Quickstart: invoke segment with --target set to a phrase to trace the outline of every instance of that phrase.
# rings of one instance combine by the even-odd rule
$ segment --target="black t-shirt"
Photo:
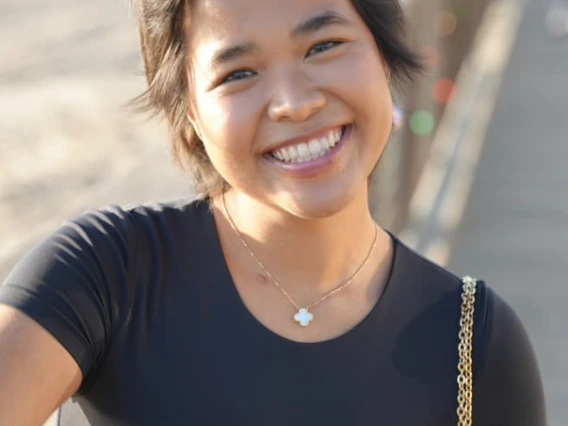
[[[368,316],[350,331],[336,338],[318,343],[299,343],[281,337],[260,324],[244,306],[234,286],[221,249],[213,217],[207,202],[182,201],[124,209],[114,207],[86,214],[66,224],[21,260],[0,289],[0,302],[19,308],[53,334],[78,362],[85,379],[78,393],[60,409],[60,425],[142,426],[171,425],[297,426],[332,425],[444,426],[456,425],[458,343],[461,291],[460,279],[422,258],[394,238],[394,259],[384,294]],[[542,388],[532,348],[516,315],[503,300],[480,281],[476,295],[474,337],[474,426],[541,426],[545,424]]]

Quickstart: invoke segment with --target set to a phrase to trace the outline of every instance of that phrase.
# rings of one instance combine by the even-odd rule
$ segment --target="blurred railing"
[[[491,0],[403,0],[408,22],[408,35],[410,44],[422,54],[425,60],[427,69],[424,75],[419,78],[403,93],[394,93],[395,103],[400,110],[401,122],[395,131],[371,182],[371,205],[374,215],[382,225],[396,232],[404,226],[407,216],[409,203],[427,157],[439,123],[448,102],[450,102],[454,92],[454,82],[463,60],[467,55],[487,5]]]

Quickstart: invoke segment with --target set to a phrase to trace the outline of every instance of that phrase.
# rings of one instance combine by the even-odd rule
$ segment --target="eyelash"
[[[318,51],[312,54],[323,53],[343,43],[343,41],[337,40],[327,40],[325,41],[319,42],[312,46],[309,50],[306,58],[310,56],[310,52],[317,48],[321,46],[329,46],[322,50]],[[248,77],[246,76],[239,78],[235,78],[235,76],[243,73],[247,73],[254,74],[254,71],[245,69],[240,69],[230,73],[221,79],[220,85],[233,82],[242,80],[242,79]]]
[[[327,40],[315,44],[315,45],[311,47],[308,53],[307,57],[311,51],[318,47],[328,45],[332,45],[328,48],[321,51],[315,53],[321,53],[331,49],[337,46],[338,45],[343,43],[343,41],[337,40]]]

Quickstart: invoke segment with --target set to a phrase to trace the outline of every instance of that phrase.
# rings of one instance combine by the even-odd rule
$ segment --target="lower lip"
[[[333,148],[323,156],[311,161],[308,161],[300,163],[289,163],[280,161],[270,155],[266,155],[265,157],[269,162],[286,171],[293,174],[298,177],[311,177],[319,173],[333,162],[340,155],[344,148],[348,139],[351,134],[352,126],[350,125],[345,127],[341,138]]]

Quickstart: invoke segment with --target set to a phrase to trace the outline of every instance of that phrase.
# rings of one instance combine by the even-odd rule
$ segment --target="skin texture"
[[[189,114],[204,142],[207,153],[216,168],[232,187],[262,203],[301,218],[322,218],[338,212],[357,196],[382,152],[390,133],[392,120],[392,100],[382,59],[370,32],[347,0],[289,1],[284,9],[278,0],[268,0],[260,8],[256,0],[207,0],[197,3],[189,32],[192,47],[189,54],[195,110]],[[262,154],[267,150],[292,138],[347,123],[354,124],[351,141],[344,154],[327,171],[309,179],[298,179],[272,165]],[[300,23],[325,11],[335,11],[346,19],[346,25],[330,25],[315,32],[294,37],[289,33]],[[220,49],[251,41],[259,46],[257,51],[216,67],[211,67],[212,58]],[[322,44],[329,40],[340,40],[339,44],[331,46]],[[222,81],[230,73],[233,81]],[[274,15],[266,10],[278,11]]]
[[[265,0],[260,8],[256,0],[205,0],[198,3],[192,13],[188,35],[190,41],[188,71],[193,106],[188,114],[214,166],[232,188],[226,195],[229,211],[253,251],[300,305],[309,304],[340,285],[353,274],[371,246],[375,225],[369,211],[367,179],[383,152],[392,128],[392,100],[386,70],[373,36],[348,0],[289,0],[284,8],[279,0]],[[291,339],[315,341],[341,334],[363,318],[380,297],[391,251],[391,240],[383,230],[379,231],[378,244],[367,266],[351,287],[318,307],[319,322],[302,331],[289,321],[290,305],[274,285],[258,287],[257,282],[266,280],[258,266],[242,246],[230,228],[220,200],[215,198],[213,205],[225,256],[237,288],[249,311],[272,330]],[[351,125],[351,133],[341,153],[330,163],[307,176],[290,172],[266,158],[268,151],[298,138],[346,124]],[[297,32],[297,28],[314,17],[332,12],[341,20],[311,31]],[[220,64],[214,60],[221,52],[238,45],[250,46],[244,53]]]
[[[187,115],[201,137],[213,164],[232,188],[226,195],[227,203],[237,225],[254,251],[299,304],[309,304],[339,285],[351,276],[369,250],[375,230],[367,199],[367,178],[383,152],[391,130],[392,101],[383,61],[371,34],[348,0],[288,0],[284,3],[279,0],[198,0],[191,16],[188,73],[191,77],[191,99],[194,106]],[[294,340],[315,341],[331,338],[348,330],[366,316],[381,295],[392,255],[391,239],[381,230],[368,264],[349,288],[313,309],[317,320],[307,329],[302,329],[291,321],[293,310],[274,285],[263,276],[228,224],[220,199],[213,199],[213,208],[226,260],[243,301],[253,315],[275,332]],[[82,380],[81,373],[75,361],[51,335],[28,317],[8,307],[0,307],[0,425],[38,426],[54,409],[77,390]],[[288,140],[349,123],[353,129],[340,155],[308,177],[291,173],[269,161],[264,153]],[[325,26],[315,31],[292,36],[293,28],[324,11],[332,11],[341,16],[346,23]],[[250,41],[257,45],[255,52],[213,68],[210,61],[218,50]]]
[[[23,314],[7,306],[0,305],[0,384],[0,425],[40,426],[54,410],[76,391],[80,385],[82,378],[78,365],[61,344],[39,325]]]

